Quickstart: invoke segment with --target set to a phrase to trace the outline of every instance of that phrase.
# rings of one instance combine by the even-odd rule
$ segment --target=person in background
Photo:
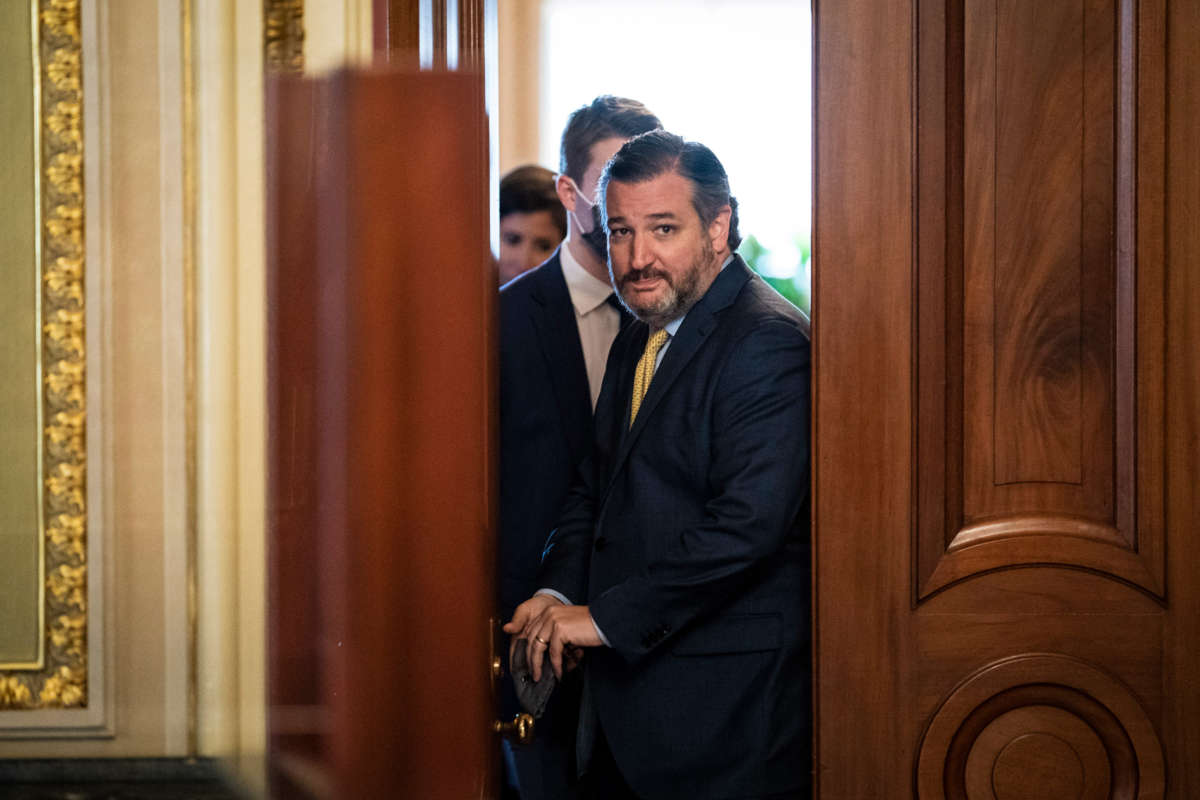
[[[537,588],[536,579],[547,538],[558,516],[577,465],[589,454],[592,440],[592,414],[600,388],[609,349],[624,320],[608,278],[607,241],[595,202],[598,178],[614,152],[633,136],[662,126],[643,104],[626,98],[602,96],[571,113],[562,135],[557,194],[568,220],[567,238],[546,262],[503,286],[499,300],[500,334],[500,540],[499,545],[500,609],[505,619]],[[576,674],[558,686],[543,717],[538,720],[533,745],[506,745],[511,772],[518,776],[522,800],[568,800],[575,797],[575,737],[578,715],[579,680]],[[502,687],[502,711],[509,720],[518,708],[511,681]]]
[[[555,187],[555,177],[553,171],[537,165],[526,165],[515,168],[503,176],[500,183],[500,236],[499,279],[501,285],[542,263],[551,256],[567,232],[566,212],[559,200]]]

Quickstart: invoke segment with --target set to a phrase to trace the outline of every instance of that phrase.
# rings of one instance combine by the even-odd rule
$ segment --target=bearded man
[[[594,447],[570,492],[538,575],[540,591],[518,607],[506,629],[525,650],[537,680],[544,657],[559,676],[583,655],[585,682],[578,748],[585,789],[595,798],[722,798],[809,797],[811,781],[809,454],[810,361],[807,319],[732,254],[739,241],[737,211],[724,168],[709,148],[660,130],[637,136],[620,148],[600,179],[611,283],[636,320],[614,340],[596,410]]]
[[[661,127],[659,119],[637,100],[604,95],[572,112],[562,134],[560,168],[554,187],[568,223],[566,239],[548,260],[505,285],[500,292],[500,532],[499,553],[501,614],[506,617],[537,588],[536,577],[549,532],[553,529],[576,467],[591,448],[592,414],[600,389],[608,351],[626,315],[619,310],[608,280],[606,240],[594,199],[600,174],[613,153],[632,136]],[[575,796],[575,737],[577,726],[578,682],[567,681],[559,689],[538,725],[534,743],[527,745],[504,744],[510,782],[516,784],[521,800],[572,800]],[[501,695],[502,714],[508,719],[519,709],[511,681],[506,678]]]

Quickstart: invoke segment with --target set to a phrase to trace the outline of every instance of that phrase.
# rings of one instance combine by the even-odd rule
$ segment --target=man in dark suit
[[[594,450],[571,491],[546,554],[537,594],[520,606],[506,629],[524,646],[536,674],[547,651],[556,675],[563,672],[565,655],[584,648],[585,685],[579,749],[593,798],[706,798],[808,797],[811,778],[809,456],[809,347],[807,319],[731,254],[738,242],[736,206],[723,167],[707,147],[658,130],[635,138],[620,149],[601,178],[613,284],[639,321],[624,328],[613,344],[596,413]]]
[[[594,201],[599,175],[612,154],[632,136],[661,126],[658,119],[639,102],[605,95],[573,112],[563,132],[556,191],[568,215],[567,239],[549,260],[502,287],[500,295],[500,518],[500,604],[504,620],[537,588],[535,580],[548,535],[553,528],[576,467],[590,451],[593,407],[598,395],[608,350],[623,321],[608,280],[606,240]],[[565,684],[537,726],[533,745],[509,747],[523,800],[563,800],[574,795],[574,758],[579,686]],[[502,713],[510,717],[518,710],[510,682],[503,686]]]

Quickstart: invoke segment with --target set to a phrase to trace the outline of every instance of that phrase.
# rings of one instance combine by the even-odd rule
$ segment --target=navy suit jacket
[[[507,283],[500,291],[500,601],[503,620],[510,619],[515,607],[532,595],[545,543],[556,522],[576,467],[591,450],[592,413],[590,389],[575,315],[557,251],[547,262]]]
[[[588,606],[612,647],[590,649],[585,662],[588,690],[614,757],[630,787],[645,797],[713,798],[755,796],[795,791],[811,783],[809,454],[810,358],[807,318],[750,271],[739,257],[722,270],[703,298],[688,313],[659,365],[632,429],[628,421],[634,371],[649,332],[641,321],[625,327],[614,342],[596,411],[594,447],[570,493],[545,557],[540,583]]]

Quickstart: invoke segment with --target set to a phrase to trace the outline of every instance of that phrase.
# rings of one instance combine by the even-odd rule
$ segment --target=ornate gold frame
[[[40,226],[42,433],[44,591],[43,606],[44,660],[40,669],[0,672],[0,709],[86,708],[88,699],[86,510],[84,248],[81,40],[79,0],[33,0],[35,13],[35,90],[38,113]]]
[[[267,72],[300,73],[304,67],[304,0],[264,0],[264,65]]]

